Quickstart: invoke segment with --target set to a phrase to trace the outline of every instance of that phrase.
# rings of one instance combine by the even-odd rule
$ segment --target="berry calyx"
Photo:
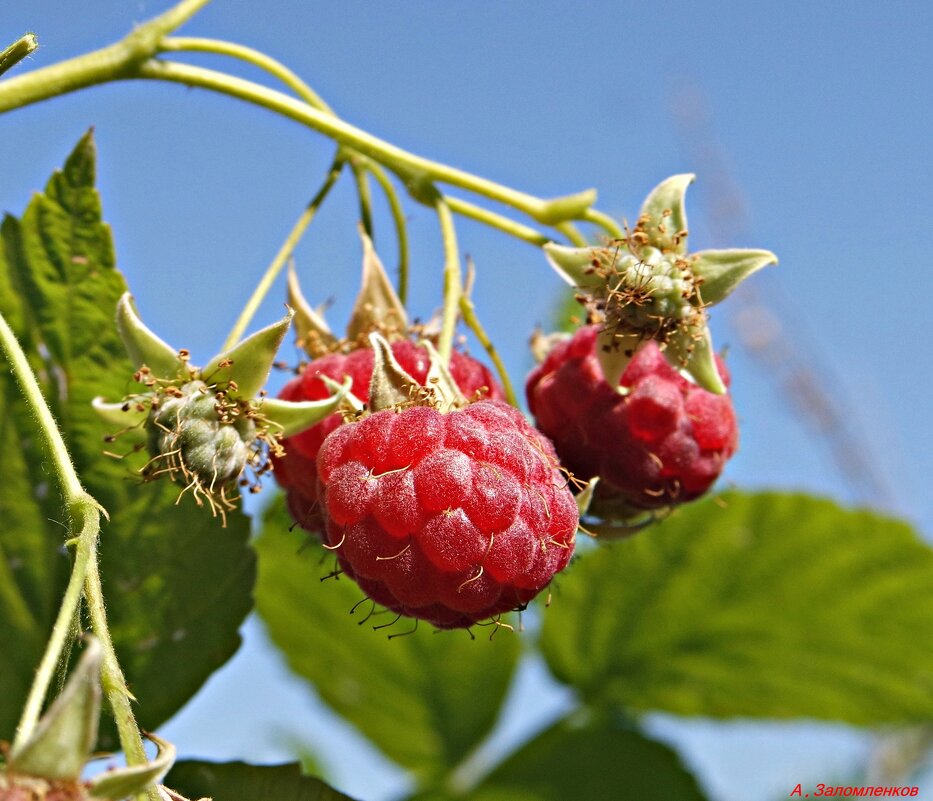
[[[597,357],[606,382],[615,387],[631,359],[647,341],[659,342],[665,358],[706,390],[722,395],[726,390],[717,370],[707,320],[707,308],[725,299],[741,281],[764,266],[778,262],[773,253],[763,250],[706,250],[688,254],[686,242],[688,236],[684,195],[694,175],[675,175],[658,185],[647,197],[635,226],[623,238],[609,242],[605,247],[571,248],[550,244],[543,247],[554,270],[579,291],[578,298],[587,308],[588,322],[600,325]]]
[[[481,400],[445,411],[434,407],[432,398],[416,394],[418,400],[381,410],[336,428],[322,444],[317,458],[318,490],[325,527],[324,545],[336,552],[341,568],[377,603],[397,613],[423,619],[440,628],[466,627],[525,605],[571,560],[578,521],[577,508],[550,442],[530,425],[518,411],[499,400]],[[374,368],[377,374],[388,348],[384,345]]]
[[[99,641],[88,634],[85,650],[61,691],[39,720],[27,728],[21,729],[11,748],[4,748],[4,763],[0,768],[0,801],[83,801],[93,799],[113,799],[133,797],[151,787],[169,770],[175,759],[175,747],[153,735],[146,735],[157,747],[157,755],[145,764],[109,770],[88,781],[81,780],[96,744],[103,692],[101,674],[103,650]]]
[[[737,448],[737,424],[730,397],[707,391],[684,378],[668,363],[656,343],[646,343],[633,357],[616,387],[606,383],[598,359],[599,326],[586,326],[552,348],[545,360],[530,373],[526,386],[529,407],[540,430],[552,439],[563,464],[580,480],[600,477],[591,511],[600,516],[626,518],[647,510],[659,510],[695,499],[707,491]],[[717,357],[717,368],[724,385],[729,385],[729,374]]]
[[[226,512],[234,508],[240,485],[257,491],[260,478],[269,468],[268,455],[280,452],[279,438],[301,431],[329,415],[346,396],[347,386],[315,402],[296,403],[267,399],[261,388],[267,378],[277,350],[290,324],[291,314],[278,323],[260,331],[208,362],[204,368],[191,366],[187,350],[173,350],[146,327],[136,313],[128,293],[118,302],[117,325],[131,358],[140,365],[133,377],[144,389],[115,404],[97,398],[93,407],[105,420],[122,427],[122,434],[142,429],[150,459],[139,472],[145,481],[165,476],[181,485],[200,504],[206,502],[214,513],[225,520]]]

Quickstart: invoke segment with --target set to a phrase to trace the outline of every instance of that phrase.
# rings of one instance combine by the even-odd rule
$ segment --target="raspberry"
[[[482,400],[446,414],[428,405],[386,410],[338,427],[324,441],[317,458],[319,496],[326,526],[325,545],[336,551],[340,565],[374,601],[398,613],[426,620],[441,629],[464,627],[526,605],[567,564],[572,554],[578,519],[576,504],[559,469],[552,445],[513,408],[498,400]]]
[[[619,382],[630,390],[623,396],[605,381],[594,349],[599,328],[593,324],[577,331],[573,337],[557,345],[528,378],[526,388],[529,405],[540,430],[552,439],[563,463],[580,480],[600,476],[597,497],[619,501],[637,510],[657,509],[697,498],[709,488],[737,448],[737,424],[729,396],[713,394],[686,380],[668,364],[655,341],[646,343],[636,353]],[[717,357],[717,367],[726,386],[730,380],[724,365]]]
[[[308,531],[319,532],[324,528],[318,506],[316,458],[323,442],[343,421],[341,414],[333,414],[318,424],[284,441],[285,455],[274,460],[275,475],[280,485],[286,490],[288,507],[294,520]],[[332,394],[320,376],[326,376],[341,383],[347,375],[352,378],[351,392],[360,402],[367,403],[374,360],[374,352],[366,347],[346,353],[332,353],[312,361],[299,376],[288,382],[279,395],[282,400],[296,401],[324,399]],[[488,399],[502,399],[505,394],[483,364],[469,356],[455,351],[451,356],[450,371],[461,392],[468,398],[483,391]],[[409,340],[401,339],[391,343],[392,353],[405,371],[420,383],[425,381],[429,365],[427,351]]]

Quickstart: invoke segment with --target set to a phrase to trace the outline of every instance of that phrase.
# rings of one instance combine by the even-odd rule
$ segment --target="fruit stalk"
[[[83,488],[60,432],[19,343],[5,319],[0,314],[0,347],[35,419],[37,428],[46,446],[69,518],[69,543],[76,546],[72,571],[44,653],[28,695],[15,736],[14,746],[25,741],[34,730],[76,616],[84,589],[94,631],[103,646],[104,653],[102,670],[106,695],[116,718],[121,744],[126,754],[128,764],[144,764],[147,760],[140,733],[131,710],[125,681],[114,650],[107,623],[97,564],[97,543],[100,530],[100,516],[107,513]]]
[[[456,233],[450,208],[442,197],[438,196],[436,208],[444,245],[444,277],[442,326],[438,343],[438,352],[443,363],[447,366],[451,355],[460,299],[462,292],[462,275]]]
[[[527,214],[537,221],[566,233],[565,225],[572,219],[587,220],[603,227],[610,236],[615,236],[618,229],[605,215],[591,213],[596,193],[590,190],[573,195],[547,200],[510,188],[481,177],[407,152],[335,117],[323,101],[285,67],[249,49],[226,43],[193,39],[170,40],[165,37],[188,19],[210,0],[184,0],[174,8],[139,27],[121,41],[96,51],[9,80],[0,85],[0,113],[94,85],[120,80],[140,79],[161,80],[209,89],[262,106],[303,123],[345,146],[392,170],[405,182],[437,181],[459,187]],[[172,49],[198,49],[227,54],[256,63],[285,82],[304,99],[299,100],[257,84],[221,72],[153,58],[160,52]]]
[[[2,75],[37,49],[38,45],[38,41],[34,33],[27,33],[0,52],[0,75]]]
[[[284,266],[293,253],[299,241],[342,172],[345,162],[338,152],[331,165],[322,185],[304,210],[260,280],[225,341],[222,350],[230,350],[241,340],[260,305]]]

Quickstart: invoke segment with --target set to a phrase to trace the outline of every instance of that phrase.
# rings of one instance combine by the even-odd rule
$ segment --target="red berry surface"
[[[323,443],[318,456],[319,493],[326,524],[325,544],[336,552],[341,567],[377,603],[399,613],[427,620],[439,628],[464,627],[525,605],[566,566],[572,554],[578,519],[577,509],[565,476],[558,470],[553,446],[516,410],[503,402],[482,400],[446,414],[429,407],[382,411],[334,430]]]
[[[720,474],[727,459],[736,451],[738,435],[736,420],[730,397],[708,392],[685,379],[668,363],[655,342],[648,342],[637,352],[619,382],[630,390],[623,396],[604,380],[595,351],[598,326],[586,326],[555,347],[526,380],[527,402],[540,430],[552,439],[562,462],[578,479],[588,480],[599,475],[601,496],[619,499],[636,509],[649,510],[687,501],[702,495]],[[727,386],[730,378],[723,363],[716,358],[720,374]]]
[[[294,520],[306,530],[317,533],[324,529],[318,502],[316,457],[325,438],[343,422],[341,414],[334,414],[306,431],[284,440],[285,456],[274,460],[274,473],[279,483],[286,491],[288,508]],[[288,382],[279,394],[280,398],[292,401],[319,400],[327,398],[331,392],[320,376],[326,376],[341,384],[348,375],[352,380],[351,393],[363,403],[367,403],[374,361],[373,351],[367,347],[345,353],[328,354],[311,362],[300,375]],[[487,368],[480,362],[465,354],[454,351],[451,356],[449,368],[453,378],[465,397],[470,398],[480,391],[488,399],[503,399],[504,393]],[[429,366],[427,351],[409,340],[399,340],[390,344],[394,357],[409,375],[421,384],[425,382]]]

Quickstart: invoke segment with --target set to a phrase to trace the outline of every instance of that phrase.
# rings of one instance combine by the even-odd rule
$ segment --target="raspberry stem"
[[[345,162],[344,158],[339,154],[335,157],[321,186],[298,219],[260,280],[225,341],[222,350],[226,351],[234,347],[241,339],[256,312],[284,266],[292,255],[300,240],[342,172]]]
[[[444,365],[449,365],[462,289],[462,275],[455,227],[449,205],[442,196],[438,196],[435,205],[444,245],[444,279],[442,325],[438,345],[438,352]]]
[[[459,309],[464,322],[473,333],[486,351],[496,370],[505,393],[506,401],[515,408],[520,408],[510,378],[498,352],[476,315],[475,307],[468,293],[464,291],[459,300]]]
[[[412,154],[337,118],[319,96],[284,66],[265,55],[235,44],[206,39],[166,37],[209,0],[184,0],[174,8],[145,24],[116,44],[12,79],[0,85],[0,113],[93,85],[119,80],[140,79],[162,80],[205,88],[245,100],[299,121],[358,153],[392,170],[404,181],[415,176],[460,187],[494,201],[500,202],[568,235],[563,226],[573,218],[594,222],[612,235],[617,228],[605,215],[589,213],[596,196],[592,190],[553,199],[542,199],[470,173]],[[197,50],[231,56],[252,63],[278,78],[299,95],[301,100],[222,72],[153,58],[161,51]]]
[[[37,37],[32,33],[27,33],[0,52],[0,75],[6,72],[37,49],[38,45]]]
[[[76,546],[72,571],[44,653],[31,686],[15,736],[14,747],[23,744],[34,730],[58,664],[67,645],[82,597],[82,588],[91,620],[91,627],[103,647],[102,679],[105,693],[116,720],[120,741],[129,765],[145,764],[147,760],[141,736],[130,706],[128,690],[114,650],[107,622],[98,568],[97,549],[101,514],[106,515],[104,508],[84,490],[62,437],[26,357],[7,321],[0,314],[0,347],[34,417],[52,463],[69,518],[69,539],[65,542]],[[157,801],[156,790],[151,790],[150,799]]]
[[[290,88],[310,106],[330,114],[334,113],[328,104],[312,88],[287,66],[262,52],[246,46],[221,40],[193,37],[165,37],[159,47],[159,52],[206,52],[232,57],[260,68]],[[371,174],[384,192],[396,230],[399,253],[399,294],[404,304],[407,294],[408,246],[405,216],[396,189],[380,166],[352,149],[344,148],[346,159],[354,174],[360,195],[362,216],[367,234],[372,237],[371,214],[369,210],[368,191],[365,179],[367,173]]]

